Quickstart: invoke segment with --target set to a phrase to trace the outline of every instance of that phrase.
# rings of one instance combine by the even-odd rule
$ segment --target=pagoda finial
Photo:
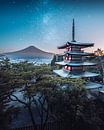
[[[72,29],[72,42],[75,42],[75,23],[73,18]]]

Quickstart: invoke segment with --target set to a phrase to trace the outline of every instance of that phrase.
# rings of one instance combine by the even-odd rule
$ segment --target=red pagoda
[[[64,49],[66,50],[63,55],[63,59],[65,60],[58,62],[55,63],[61,66],[63,67],[59,70],[54,70],[55,73],[60,76],[66,78],[83,78],[87,79],[97,76],[99,76],[99,74],[86,71],[85,70],[85,66],[96,66],[96,63],[86,62],[82,59],[84,59],[84,57],[94,55],[94,53],[83,52],[85,51],[81,50],[88,47],[93,47],[94,45],[94,43],[87,43],[77,42],[75,39],[75,25],[74,20],[73,18],[72,31],[72,40],[71,42],[67,42],[67,43],[63,45],[58,47],[58,49]],[[88,81],[87,85],[86,83],[86,88],[90,89],[91,88],[98,88],[103,86],[100,84]]]

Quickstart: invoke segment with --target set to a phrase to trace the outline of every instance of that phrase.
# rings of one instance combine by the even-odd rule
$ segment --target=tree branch
[[[9,96],[9,99],[13,100],[11,101],[16,101],[21,102],[19,103],[26,105],[24,106],[28,106],[26,102],[24,102],[21,100],[16,96],[12,94],[13,95]],[[13,97],[16,99],[11,98]],[[12,97],[11,97],[11,96],[12,96]]]

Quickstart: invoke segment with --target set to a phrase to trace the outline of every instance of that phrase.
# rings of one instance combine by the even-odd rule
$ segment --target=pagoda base
[[[60,76],[64,78],[83,78],[92,77],[99,76],[99,74],[88,72],[84,72],[80,74],[71,74],[70,71],[62,69],[58,70],[53,70],[53,72]]]
[[[88,89],[98,89],[103,87],[103,85],[98,83],[92,82],[91,83],[90,81],[86,83],[85,88]]]

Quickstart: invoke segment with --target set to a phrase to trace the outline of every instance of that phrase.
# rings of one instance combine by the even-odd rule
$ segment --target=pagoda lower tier
[[[98,89],[103,87],[102,84],[97,83],[89,81],[87,82],[86,83],[85,87],[87,90]]]
[[[57,70],[53,70],[53,72],[62,77],[67,78],[86,78],[99,76],[99,74],[85,71],[83,71],[80,73],[72,73],[72,71],[66,70],[64,68]]]
[[[77,52],[73,51],[66,51],[68,52],[64,52],[66,53],[62,55],[68,54],[69,55],[74,55],[85,56],[89,56],[94,55],[94,53],[90,53],[81,51]]]
[[[65,61],[67,62],[63,61],[59,61],[61,62],[54,62],[59,65],[66,66],[66,65],[74,67],[79,66],[95,66],[96,64],[97,63],[85,62],[77,62],[79,63],[75,62],[71,62]]]

